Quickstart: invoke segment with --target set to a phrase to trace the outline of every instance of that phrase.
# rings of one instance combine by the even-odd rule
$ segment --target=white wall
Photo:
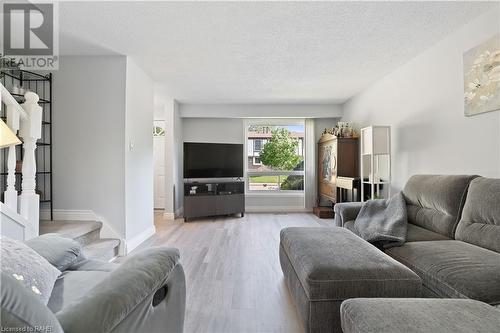
[[[174,164],[174,198],[175,216],[182,216],[183,206],[183,197],[184,193],[183,184],[183,141],[184,133],[182,123],[182,119],[180,113],[179,103],[176,101],[174,101],[174,147],[173,154],[175,163]]]
[[[147,232],[151,233],[153,222],[153,162],[152,153],[153,87],[152,81],[132,60],[122,56],[70,56],[61,58],[59,70],[54,72],[53,104],[53,178],[54,207],[57,213],[64,213],[64,218],[72,220],[76,216],[95,216],[104,223],[101,235],[108,237],[117,237],[127,241],[128,251],[137,245]],[[132,142],[133,149],[129,150]]]
[[[342,117],[342,109],[340,105],[330,104],[180,104],[180,110],[182,118],[267,118],[271,117],[276,118],[319,118]]]
[[[343,106],[344,120],[358,122],[360,126],[375,125],[392,125],[392,137],[393,185],[396,191],[401,189],[409,177],[414,174],[430,173],[435,174],[476,174],[493,177],[500,177],[500,111],[493,112],[468,118],[464,116],[463,95],[463,71],[462,56],[465,51],[478,45],[500,31],[500,12],[498,7],[468,24],[428,50],[380,80],[360,94],[354,97]]]
[[[198,117],[194,118],[182,118],[182,138],[184,142],[205,142],[228,143],[238,143],[243,144],[245,141],[244,119],[231,117],[219,118],[202,118]],[[248,211],[296,211],[311,210],[316,202],[316,196],[317,192],[316,187],[316,151],[312,154],[306,154],[312,161],[306,161],[306,174],[309,170],[311,175],[307,177],[305,193],[305,198],[303,193],[299,194],[283,194],[279,196],[259,193],[258,194],[252,193],[246,195],[246,207]],[[307,144],[307,146],[316,149],[318,140],[324,128],[335,126],[339,118],[318,118],[313,120],[312,126],[306,126],[306,130],[313,130],[315,134],[310,136],[315,141],[311,144]],[[232,106],[233,114],[241,115],[243,112],[237,110],[234,105]],[[270,109],[267,117],[272,117],[276,114]],[[180,193],[182,201],[182,188]],[[181,111],[184,107],[181,103]]]
[[[162,119],[165,120],[165,202],[164,214],[166,218],[172,219],[176,216],[182,215],[183,197],[183,135],[182,122],[178,108],[178,104],[173,98],[166,96],[164,91],[161,87],[155,91],[155,99],[159,100],[162,104],[163,114]],[[161,112],[157,112],[157,118],[161,116]]]
[[[243,118],[266,117],[281,117],[316,118],[313,123],[318,123],[327,127],[336,122],[342,113],[340,105],[320,104],[287,105],[279,104],[256,104],[252,105],[244,104],[228,104],[218,105],[196,104],[179,104],[172,98],[168,96],[168,92],[163,86],[157,85],[155,89],[155,119],[164,119],[166,123],[165,152],[166,179],[165,186],[165,213],[167,217],[182,216],[183,202],[183,142],[211,142],[244,143],[244,137]],[[269,200],[267,196],[256,196],[250,195],[247,200],[248,207],[281,207],[287,207],[304,209],[304,197],[291,197],[283,199]],[[306,201],[309,210],[315,201],[316,191],[316,185],[314,181],[314,188],[306,189],[307,196],[314,196]],[[333,122],[327,117],[336,117]]]
[[[184,142],[196,142],[229,143],[242,144],[244,141],[243,119],[219,118],[182,118],[182,129]]]
[[[173,217],[175,213],[174,200],[174,165],[176,162],[174,152],[174,138],[177,132],[174,128],[174,100],[170,98],[165,98],[164,110],[165,130],[165,179],[165,214]]]
[[[61,57],[59,70],[54,72],[53,89],[53,177],[54,210],[90,210],[101,216],[120,238],[125,238],[125,151],[124,147],[125,129],[125,107],[126,58],[122,56],[108,56],[76,57]]]
[[[339,118],[320,118],[314,119],[315,127],[315,139],[316,143],[318,142],[321,137],[323,132],[325,129],[329,129],[336,126],[339,120],[340,120],[340,116]],[[317,150],[317,146],[316,144],[316,148]]]
[[[131,58],[127,58],[126,77],[126,112],[125,129],[125,178],[126,188],[125,197],[126,219],[126,240],[133,245],[140,242],[154,233],[153,200],[153,144],[152,129],[154,109],[153,97],[154,91],[154,85],[152,80]]]

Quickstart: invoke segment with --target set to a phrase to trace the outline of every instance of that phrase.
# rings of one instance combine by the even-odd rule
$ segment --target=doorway
[[[153,127],[153,147],[154,169],[154,209],[165,209],[165,140],[165,120],[155,120]]]

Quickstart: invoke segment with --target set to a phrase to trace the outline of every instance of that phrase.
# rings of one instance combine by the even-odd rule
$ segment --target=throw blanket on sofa
[[[360,237],[373,244],[379,247],[387,248],[396,246],[400,246],[404,244],[406,240],[407,228],[407,218],[406,203],[401,192],[389,199],[382,199],[370,200],[365,203],[361,209],[354,223],[354,227]]]

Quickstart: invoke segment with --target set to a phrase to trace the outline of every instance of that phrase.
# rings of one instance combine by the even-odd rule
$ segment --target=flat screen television
[[[212,178],[235,177],[243,177],[243,144],[202,143],[184,142],[184,178]]]

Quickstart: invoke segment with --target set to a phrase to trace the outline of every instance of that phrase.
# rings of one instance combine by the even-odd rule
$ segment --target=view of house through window
[[[247,128],[247,171],[249,191],[304,191],[304,124],[278,125],[269,125],[258,123],[260,124],[249,124]]]

